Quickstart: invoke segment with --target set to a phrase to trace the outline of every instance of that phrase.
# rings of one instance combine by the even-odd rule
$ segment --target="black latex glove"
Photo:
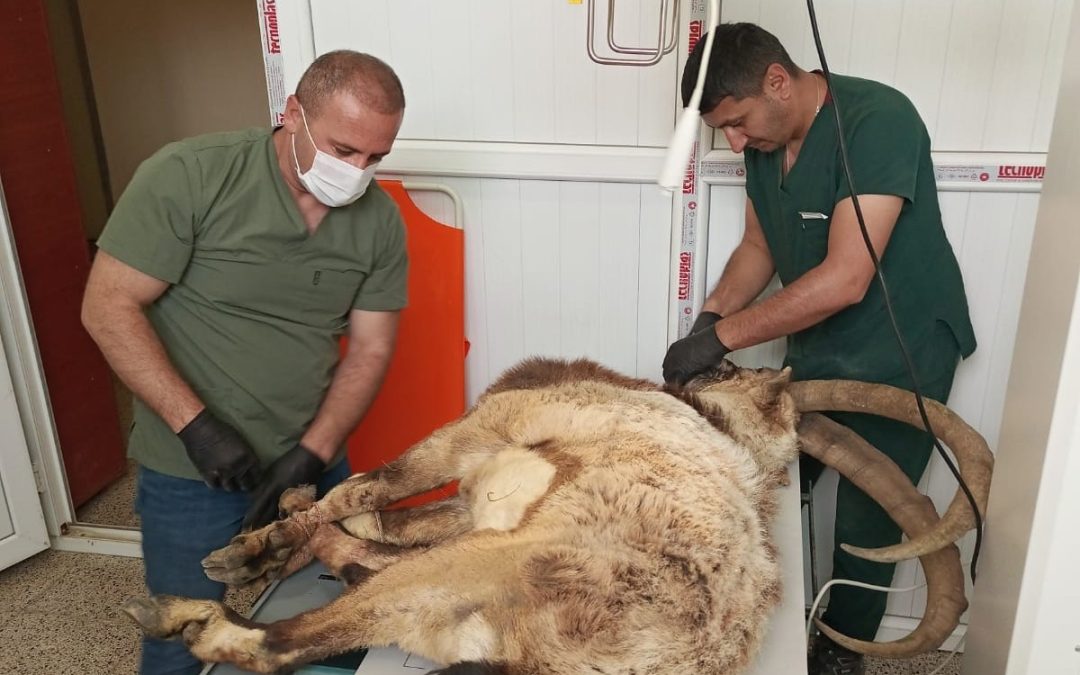
[[[709,311],[702,311],[695,320],[690,332],[691,335],[697,333],[706,328],[714,326],[722,317],[720,314]]]
[[[253,489],[259,482],[261,470],[259,462],[253,450],[238,432],[229,425],[219,420],[205,408],[177,434],[184,445],[189,457],[208,486],[229,491]]]
[[[723,344],[716,334],[714,326],[690,335],[673,343],[668,350],[662,365],[664,381],[668,383],[684,384],[696,375],[720,364],[722,360],[731,350]]]
[[[287,488],[317,483],[326,465],[319,457],[301,445],[297,445],[279,458],[270,466],[264,479],[252,496],[252,501],[242,525],[243,530],[259,528],[278,518],[280,496]]]

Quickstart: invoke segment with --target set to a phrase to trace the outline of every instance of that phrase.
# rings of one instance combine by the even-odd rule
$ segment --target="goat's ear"
[[[791,376],[792,372],[790,367],[786,367],[760,382],[755,393],[755,398],[758,404],[762,408],[769,408],[776,405],[780,397],[786,390],[791,380]]]

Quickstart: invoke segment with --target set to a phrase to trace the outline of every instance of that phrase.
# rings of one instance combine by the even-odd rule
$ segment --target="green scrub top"
[[[913,104],[903,94],[883,84],[857,78],[834,75],[832,96],[839,99],[851,168],[858,193],[896,195],[905,201],[881,262],[898,324],[922,381],[932,379],[950,359],[954,366],[958,353],[966,358],[977,347],[960,270],[942,225],[928,134]],[[851,195],[840,162],[832,99],[825,103],[810,128],[797,159],[785,178],[782,172],[783,148],[769,153],[746,149],[747,193],[754,206],[781,282],[787,285],[821,263],[826,256],[834,206]],[[796,379],[852,379],[908,385],[910,380],[886,311],[881,286],[875,278],[862,301],[788,338],[787,360]]]
[[[265,465],[297,444],[322,403],[339,358],[339,339],[347,329],[350,310],[395,311],[405,307],[407,263],[404,227],[395,202],[373,182],[359,201],[329,211],[313,235],[309,232],[283,179],[269,128],[196,137],[166,146],[142,164],[116,206],[97,246],[130,266],[171,285],[146,313],[175,367],[213,414],[238,429]],[[136,399],[128,454],[150,469],[173,476],[195,479],[200,477],[177,437],[153,411]]]

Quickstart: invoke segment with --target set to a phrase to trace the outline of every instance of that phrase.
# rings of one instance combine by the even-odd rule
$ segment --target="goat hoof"
[[[287,520],[272,523],[258,530],[237,535],[224,547],[213,552],[201,561],[204,571],[209,579],[232,585],[243,585],[260,578],[272,578],[271,573],[281,567],[291,556],[298,545],[302,545],[306,538],[303,529],[291,521]]]
[[[288,488],[281,495],[279,499],[279,511],[286,516],[299,512],[307,510],[315,502],[316,494],[316,485],[304,485],[299,487]]]
[[[172,633],[165,630],[159,605],[153,598],[132,598],[125,602],[121,609],[128,616],[147,634],[154,637],[163,638],[169,637]]]

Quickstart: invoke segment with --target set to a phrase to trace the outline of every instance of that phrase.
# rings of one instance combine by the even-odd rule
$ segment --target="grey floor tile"
[[[145,595],[142,559],[89,554],[67,554],[78,557],[78,562],[68,566],[59,582],[50,584],[32,603],[32,608],[40,612],[55,613],[65,612],[92,622],[126,620],[119,610],[123,602],[131,597]]]
[[[38,598],[50,587],[66,576],[69,571],[75,567],[77,554],[47,550],[0,572],[0,608],[11,610],[23,608]]]
[[[897,660],[867,659],[866,675],[927,675],[932,672],[948,658],[949,652],[934,652],[911,659]],[[962,654],[957,654],[938,675],[959,675],[962,659]]]
[[[128,621],[88,621],[83,617],[63,613],[28,611],[17,614],[0,627],[0,672],[23,675],[88,674],[122,674],[135,673],[139,646],[139,636],[136,627]]]
[[[79,522],[100,525],[128,527],[138,527],[139,519],[134,510],[134,499],[136,490],[137,464],[129,459],[125,475],[76,510],[76,517]]]

